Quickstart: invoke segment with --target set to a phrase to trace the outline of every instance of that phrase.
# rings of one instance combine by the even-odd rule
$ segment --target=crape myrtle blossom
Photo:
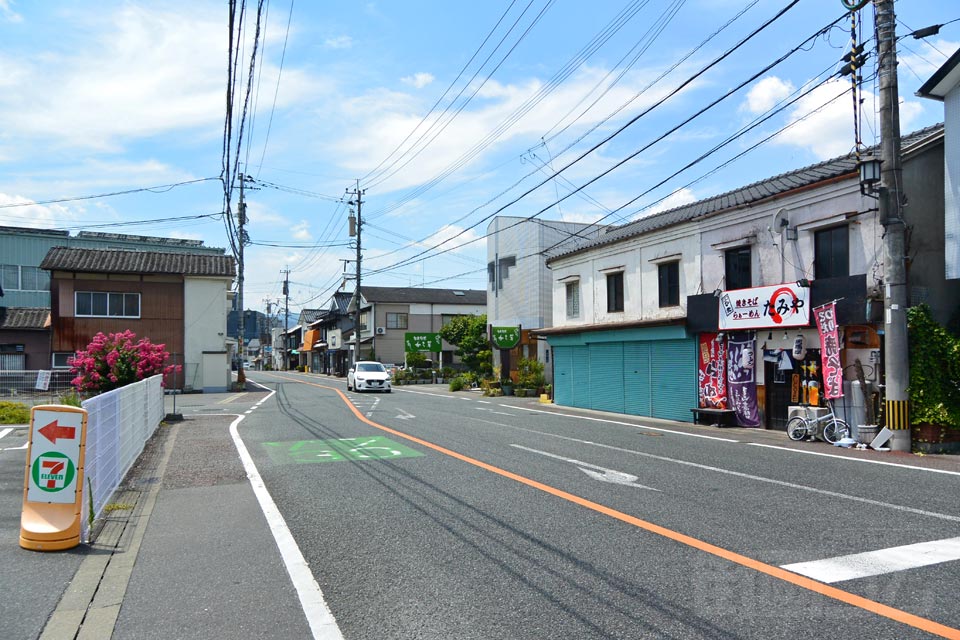
[[[70,382],[79,393],[102,393],[159,374],[167,375],[181,370],[180,365],[165,365],[171,354],[165,350],[165,344],[152,344],[147,337],[136,341],[136,335],[128,330],[121,333],[97,334],[85,350],[78,350],[74,356],[68,360],[72,372],[76,377]]]

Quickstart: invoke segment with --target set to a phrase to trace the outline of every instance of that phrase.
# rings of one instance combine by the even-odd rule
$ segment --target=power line
[[[455,239],[513,205],[574,165],[624,131],[643,117],[675,95],[708,70],[718,64],[784,15],[800,1],[792,0],[789,4],[725,52],[706,65],[682,83],[661,100],[647,108],[583,153],[550,176],[504,205],[454,236],[405,260],[383,268],[382,270],[405,265],[416,261],[420,257]],[[843,17],[840,17],[804,40],[802,44],[787,53],[726,93],[639,149],[552,204],[529,217],[533,218],[597,181],[712,108],[731,95],[782,62],[801,48],[805,43],[815,39]]]
[[[39,201],[29,201],[14,203],[9,203],[0,205],[0,209],[28,206],[54,204],[103,198],[143,192],[164,193],[169,191],[176,187],[208,181],[220,180],[219,176],[204,178],[150,187],[145,187],[113,192],[82,196],[77,196],[55,199]]]

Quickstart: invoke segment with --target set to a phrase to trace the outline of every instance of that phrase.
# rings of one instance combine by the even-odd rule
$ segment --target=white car
[[[387,393],[391,393],[391,376],[381,362],[369,361],[359,361],[348,371],[347,380],[347,389],[358,392],[363,391],[383,391]]]

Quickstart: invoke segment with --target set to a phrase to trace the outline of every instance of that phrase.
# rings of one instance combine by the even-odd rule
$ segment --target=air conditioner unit
[[[386,333],[386,328],[384,327],[376,327],[375,332],[376,335],[385,335]]]

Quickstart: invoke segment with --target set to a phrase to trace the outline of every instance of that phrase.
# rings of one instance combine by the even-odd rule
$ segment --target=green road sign
[[[268,442],[262,443],[275,464],[305,464],[349,460],[359,461],[391,459],[422,456],[422,453],[381,436],[323,440],[310,440],[283,442]]]
[[[491,340],[496,348],[507,349],[511,349],[517,346],[521,338],[521,328],[517,326],[500,327],[494,326],[491,329]]]
[[[439,333],[419,333],[405,332],[405,350],[408,352],[424,352],[439,353],[442,349],[442,341]]]

